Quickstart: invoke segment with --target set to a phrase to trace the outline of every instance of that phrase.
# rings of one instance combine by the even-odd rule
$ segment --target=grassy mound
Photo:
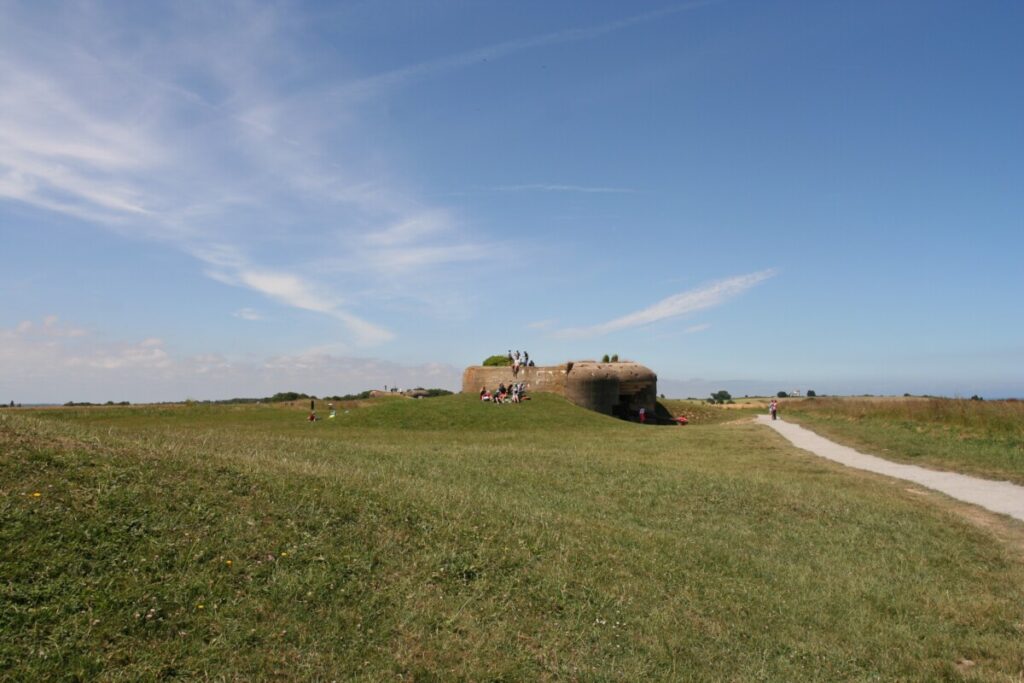
[[[1024,653],[1019,607],[1024,596],[1024,571],[1018,559],[983,533],[893,485],[854,475],[790,449],[771,431],[748,424],[649,428],[594,415],[550,396],[519,406],[480,405],[473,397],[372,402],[332,421],[306,424],[301,406],[206,406],[4,412],[0,425],[0,675],[9,680],[204,678],[235,680],[368,680],[917,679],[957,678],[964,659],[981,680],[1016,676]]]
[[[123,408],[103,406],[67,409],[52,412],[36,411],[42,417],[56,417],[61,420],[132,430],[140,428],[174,428],[183,425],[193,428],[269,432],[284,435],[320,436],[329,437],[337,431],[392,430],[479,432],[570,429],[576,431],[615,429],[623,426],[619,420],[577,407],[560,396],[540,392],[521,404],[483,402],[473,395],[461,394],[418,400],[400,396],[383,396],[371,399],[335,403],[337,418],[328,419],[327,401],[316,401],[318,419],[317,423],[308,423],[309,400],[286,403],[221,405],[209,404],[138,406]]]

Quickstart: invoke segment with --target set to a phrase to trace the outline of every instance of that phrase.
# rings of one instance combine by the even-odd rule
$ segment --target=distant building
[[[470,366],[463,373],[462,392],[477,394],[482,387],[492,390],[502,383],[524,382],[527,392],[549,392],[563,396],[575,404],[601,413],[623,417],[634,416],[642,407],[650,416],[655,413],[657,394],[657,376],[651,369],[634,362],[612,362],[606,363],[587,360],[570,362],[555,366],[520,367],[518,375],[514,377],[512,367]]]

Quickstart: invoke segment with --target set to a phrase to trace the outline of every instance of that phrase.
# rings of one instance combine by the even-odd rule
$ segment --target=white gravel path
[[[797,447],[847,466],[913,482],[945,494],[955,499],[974,504],[994,512],[1008,515],[1024,522],[1024,487],[1004,481],[992,481],[950,472],[931,470],[916,466],[891,462],[878,457],[861,453],[851,448],[837,444],[793,423],[788,423],[781,419],[773,421],[766,415],[758,415],[757,421],[776,430]]]

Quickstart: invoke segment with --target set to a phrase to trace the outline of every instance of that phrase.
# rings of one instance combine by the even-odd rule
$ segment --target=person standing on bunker
[[[777,418],[778,407],[778,403],[776,399],[772,399],[770,403],[769,410],[772,420],[776,420]]]
[[[643,425],[646,421],[646,410],[644,407],[640,407],[639,412],[639,422]]]

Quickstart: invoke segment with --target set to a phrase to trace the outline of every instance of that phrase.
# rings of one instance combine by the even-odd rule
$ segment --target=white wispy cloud
[[[30,336],[38,338],[56,338],[63,337],[72,338],[83,337],[88,334],[87,330],[62,323],[57,315],[47,315],[39,322],[28,320],[21,321],[13,330],[5,331],[0,331],[0,334]]]
[[[0,373],[16,386],[32,386],[24,380],[59,377],[61,373],[81,369],[166,368],[170,361],[159,338],[147,338],[135,343],[102,342],[83,328],[61,322],[55,315],[47,315],[41,321],[25,320],[11,329],[0,329]]]
[[[493,245],[465,241],[456,228],[456,222],[445,210],[431,210],[409,214],[398,221],[366,235],[363,239],[352,241],[350,258],[333,261],[334,268],[362,271],[368,270],[389,278],[413,275],[436,267],[483,260],[493,251]]]
[[[620,19],[587,26],[570,28],[501,42],[462,52],[423,61],[357,80],[346,85],[339,91],[339,95],[369,97],[378,95],[381,90],[411,81],[497,59],[528,50],[549,46],[596,39],[634,26],[659,20],[678,14],[721,2],[723,0],[700,0],[693,2],[686,2]]]
[[[709,323],[703,323],[687,327],[684,331],[685,334],[694,334],[706,331],[713,326]]]
[[[226,284],[247,287],[285,305],[330,316],[340,321],[348,330],[357,344],[367,346],[384,343],[394,338],[394,334],[386,329],[363,319],[345,310],[339,298],[319,293],[326,287],[314,285],[306,279],[292,273],[253,268],[235,263],[232,271],[222,270],[210,271],[209,276]]]
[[[514,185],[496,186],[490,189],[500,192],[519,192],[528,191],[551,192],[567,192],[601,194],[631,194],[638,191],[631,188],[553,184],[523,184],[521,185]]]
[[[50,319],[24,321],[10,328],[0,328],[0,396],[23,403],[115,400],[150,401],[268,396],[279,391],[296,390],[322,395],[351,393],[382,386],[459,388],[461,369],[439,363],[407,365],[374,358],[351,356],[325,349],[310,349],[299,353],[258,358],[232,358],[219,353],[183,355],[156,336],[135,341],[109,340],[105,335],[80,333],[81,328]]]
[[[130,369],[150,369],[163,370],[171,367],[173,363],[167,352],[163,347],[163,341],[157,338],[148,338],[134,344],[123,344],[110,348],[105,348],[84,356],[68,355],[66,363],[66,367],[70,369],[80,366],[103,370]]]
[[[572,339],[599,336],[656,322],[719,306],[777,274],[776,269],[768,269],[752,273],[716,281],[702,287],[682,292],[668,297],[648,307],[606,322],[586,327],[568,328],[556,332],[554,336],[563,339]]]
[[[446,232],[450,229],[452,221],[448,213],[441,210],[434,210],[406,216],[394,223],[367,235],[364,241],[369,245],[376,247],[387,247],[412,244],[426,237],[432,237]]]
[[[74,83],[37,65],[0,52],[0,197],[15,199],[91,221],[114,222],[124,219],[126,214],[138,216],[149,213],[141,193],[122,177],[125,172],[136,173],[155,164],[161,153],[158,146],[136,125],[108,111],[96,111],[100,106],[89,102],[89,96],[76,97]]]
[[[705,2],[683,3],[609,22],[519,38],[416,63],[367,77],[316,85],[302,77],[308,46],[296,42],[289,7],[240,0],[217,6],[153,5],[161,17],[159,30],[132,24],[130,16],[102,3],[69,3],[41,11],[32,4],[6,6],[0,29],[0,198],[63,214],[137,240],[151,240],[191,255],[207,266],[203,272],[218,282],[245,289],[280,304],[337,319],[357,344],[381,344],[395,335],[369,318],[394,301],[416,302],[416,311],[447,311],[463,294],[457,272],[486,262],[497,246],[482,239],[448,207],[428,205],[403,188],[400,171],[376,145],[368,145],[362,102],[400,85],[530,49],[592,39],[709,4]],[[508,191],[616,193],[631,189],[578,185],[508,185]]]
[[[233,316],[248,321],[260,321],[265,320],[265,316],[257,310],[248,307],[244,307],[232,313]]]
[[[305,310],[329,314],[337,310],[337,302],[314,291],[312,287],[300,277],[289,273],[260,270],[241,270],[236,274],[240,283],[252,289],[284,303]]]
[[[296,89],[281,74],[280,63],[300,64],[304,50],[287,35],[288,15],[281,8],[242,1],[218,10],[160,6],[167,22],[160,32],[146,31],[146,41],[120,42],[103,38],[128,28],[125,17],[100,4],[68,4],[53,12],[35,12],[29,7],[11,7],[0,27],[0,198],[63,214],[135,239],[154,240],[194,256],[209,267],[203,272],[219,282],[246,289],[286,306],[333,317],[363,346],[392,340],[393,333],[357,314],[380,306],[366,294],[386,290],[388,299],[430,297],[432,271],[481,259],[487,249],[463,229],[454,230],[455,219],[445,207],[425,206],[389,181],[387,169],[365,176],[361,157],[349,155],[347,141],[359,138],[359,122],[348,103],[336,101],[332,84],[302,89],[301,100],[290,95]],[[322,226],[319,240],[305,236],[312,224]]]

